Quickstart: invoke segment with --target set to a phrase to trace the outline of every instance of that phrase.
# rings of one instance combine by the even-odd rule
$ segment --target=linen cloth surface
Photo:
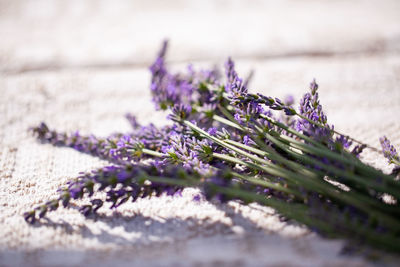
[[[193,265],[262,266],[362,266],[373,264],[361,255],[343,255],[344,240],[325,240],[295,222],[283,222],[272,209],[255,205],[243,206],[232,202],[225,205],[204,201],[192,201],[197,189],[184,189],[182,196],[145,199],[123,205],[116,210],[101,208],[98,220],[87,220],[75,209],[62,209],[48,214],[48,219],[35,226],[26,225],[22,213],[57,195],[56,190],[81,172],[105,166],[106,162],[70,149],[41,144],[28,132],[28,128],[44,121],[53,129],[105,136],[114,132],[128,132],[129,126],[123,115],[129,111],[136,115],[140,123],[166,124],[166,114],[154,111],[149,89],[150,75],[148,68],[164,38],[171,39],[167,59],[172,69],[182,70],[191,62],[196,68],[218,66],[222,69],[224,60],[230,55],[234,59],[239,73],[245,77],[250,70],[256,71],[249,90],[281,98],[291,93],[297,100],[308,90],[308,84],[314,77],[318,80],[321,103],[335,129],[379,148],[379,136],[386,135],[396,147],[400,147],[400,22],[400,2],[393,1],[172,1],[0,1],[0,150],[0,266],[28,265],[33,266],[76,265],[96,266],[144,264],[159,266]],[[391,169],[381,154],[366,149],[362,157],[364,161],[387,172]],[[383,262],[390,264],[396,262],[390,257]]]

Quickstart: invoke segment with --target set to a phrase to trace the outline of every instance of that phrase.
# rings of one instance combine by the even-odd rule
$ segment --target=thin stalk
[[[394,181],[394,177],[385,174],[363,163],[359,160],[353,156],[349,154],[344,159],[342,155],[338,154],[330,150],[321,144],[310,138],[278,122],[275,122],[271,119],[266,116],[262,115],[260,116],[264,118],[270,122],[292,133],[306,141],[315,145],[317,147],[309,146],[290,137],[289,136],[281,135],[283,141],[289,142],[289,144],[300,150],[316,154],[320,156],[324,156],[331,159],[339,161],[347,165],[350,163],[354,163],[358,167],[363,170],[364,174],[375,179],[376,179],[376,176],[381,177],[393,186],[400,188],[400,186]]]
[[[218,105],[218,107],[221,112],[222,113],[231,121],[235,121],[233,116],[232,115],[226,108],[221,105]]]
[[[219,192],[235,198],[239,198],[245,201],[250,202],[256,202],[260,204],[274,208],[277,212],[281,214],[290,219],[293,219],[308,226],[312,226],[316,227],[326,233],[334,233],[334,228],[330,224],[320,220],[316,220],[308,215],[309,207],[304,204],[300,204],[288,203],[271,198],[267,198],[263,195],[259,195],[235,188],[229,188],[217,186],[213,187]]]
[[[259,185],[264,187],[269,188],[286,193],[291,194],[302,199],[304,198],[304,196],[300,194],[300,193],[290,189],[274,183],[263,180],[248,176],[240,174],[235,172],[231,172],[231,173],[233,176],[252,183],[252,184]]]
[[[222,123],[229,126],[236,128],[240,130],[244,129],[243,128],[236,124],[218,115],[214,115],[213,118],[214,120]]]
[[[287,193],[292,194],[298,197],[302,197],[299,193],[289,189],[276,184],[251,177],[240,174],[235,172],[231,172],[232,175],[243,180],[245,180],[257,185],[259,185],[280,191]],[[149,180],[157,182],[161,182],[174,185],[187,186],[192,186],[196,184],[189,184],[183,181],[178,180],[174,179],[168,179],[152,176],[146,176]],[[168,155],[162,153],[147,149],[142,149],[142,152],[151,155],[158,157],[168,157]]]
[[[368,192],[371,188],[371,187],[375,190],[379,190],[383,193],[390,193],[399,200],[400,192],[390,187],[382,186],[371,180],[367,181],[363,178],[348,172],[342,171],[341,169],[333,167],[320,161],[319,167],[323,166],[327,170],[331,171],[337,175],[340,175],[348,181],[357,182],[366,185],[365,190]],[[379,200],[375,198],[371,198],[371,197],[367,192],[367,195],[354,191],[354,187],[353,189],[352,196],[364,201],[370,205],[379,209],[383,209],[392,213],[399,214],[399,209],[393,206],[389,206],[383,203]],[[306,154],[301,154],[295,151],[288,145],[283,142],[279,141],[267,133],[265,133],[266,138],[282,149],[291,155],[296,157],[304,162],[305,161],[309,164],[315,165],[315,159],[310,157]],[[325,175],[322,171],[314,171],[321,175]],[[276,134],[278,138],[282,135]],[[348,192],[343,192],[344,194],[348,194]],[[371,183],[374,185],[376,186],[372,186]]]
[[[269,168],[255,164],[250,164],[254,167],[253,165],[264,171],[273,175],[279,176],[295,181],[302,180],[303,185],[307,185],[315,190],[317,189],[323,192],[328,190],[327,185],[334,187],[332,185],[323,180],[317,179],[309,179],[313,177],[306,176],[296,173],[290,171],[275,165],[252,154],[246,152],[219,139],[209,134],[192,123],[186,120],[183,120],[182,123],[207,138],[224,147],[232,150],[256,162],[261,163],[265,165]],[[241,161],[242,163],[249,164],[249,163]]]
[[[151,150],[144,148],[142,149],[141,150],[142,153],[156,157],[164,157],[169,156],[163,153],[152,150]]]
[[[214,185],[213,184],[213,188],[217,190],[218,192],[226,194],[250,202],[256,202],[276,209],[284,214],[291,213],[291,209],[297,209],[304,212],[308,209],[308,205],[297,203],[287,203],[283,201],[272,198],[268,198],[264,195],[256,194],[239,188],[225,187]]]
[[[186,120],[183,120],[182,123],[205,137],[224,147],[232,150],[244,156],[245,156],[254,161],[266,165],[262,166],[255,164],[251,164],[257,166],[262,170],[277,176],[285,177],[290,180],[295,181],[301,180],[303,184],[306,184],[310,186],[314,187],[314,190],[318,188],[323,191],[326,190],[326,182],[322,180],[316,179],[309,179],[312,178],[318,178],[316,177],[308,176],[308,177],[285,169],[267,161],[236,147],[226,143],[223,141],[209,134],[192,123]],[[244,164],[246,162],[240,161]],[[327,183],[331,186],[333,185]]]
[[[239,159],[228,155],[217,153],[212,153],[212,157],[218,158],[225,161],[237,164],[248,167],[254,170],[262,171],[274,176],[281,177],[287,179],[290,183],[307,188],[310,190],[315,190],[320,191],[321,187],[317,188],[313,182],[305,177],[296,175],[297,174],[278,168],[269,168],[265,166],[261,166],[254,163],[250,162],[243,161]]]
[[[255,164],[248,165],[249,163],[242,161],[245,165],[254,167],[255,166],[259,169],[263,170],[270,174],[297,181],[301,180],[303,186],[307,187],[312,190],[321,192],[343,203],[357,207],[373,217],[374,218],[383,220],[396,229],[400,229],[400,222],[386,215],[386,214],[376,210],[370,210],[372,208],[356,198],[346,194],[340,194],[337,188],[329,187],[320,180],[314,179],[308,179],[310,178],[279,167],[273,164],[261,159],[254,155],[246,152],[234,146],[228,144],[217,138],[212,136],[192,123],[186,120],[182,120],[181,123],[182,123],[198,133],[220,145],[225,147],[245,156],[254,161],[266,164],[269,168]],[[229,156],[219,154],[220,156],[228,158]],[[234,162],[238,162],[236,158]]]
[[[351,137],[340,133],[333,129],[328,129],[330,130],[336,134],[344,136],[349,139],[357,143],[365,146],[369,148],[374,151],[381,153],[381,150],[378,149],[362,142],[355,139]],[[302,115],[297,112],[296,111],[296,115],[301,118],[307,120],[308,122],[313,124],[319,127],[323,128],[327,128],[326,126],[312,120]]]
[[[225,139],[224,142],[249,151],[264,157],[268,157],[269,159],[274,160],[281,163],[291,167],[294,170],[304,174],[305,175],[313,176],[316,178],[314,170],[310,171],[306,169],[301,165],[295,162],[289,160],[281,156],[270,148],[271,147],[267,147],[265,148],[269,151],[264,151],[238,142],[233,140],[227,139]]]
[[[287,193],[292,194],[298,197],[302,197],[299,193],[289,189],[276,184],[251,177],[243,175],[240,174],[235,172],[231,172],[231,174],[240,179],[248,181],[254,184],[259,185],[280,191]],[[188,186],[190,185],[182,181],[169,179],[165,179],[157,177],[145,176],[148,177],[150,181],[160,182],[164,182],[169,184],[180,185]],[[168,155],[162,153],[147,149],[142,149],[142,152],[151,155],[158,157],[168,157]]]
[[[301,150],[305,152],[324,157],[341,162],[347,166],[350,164],[354,164],[354,167],[357,167],[367,177],[374,180],[378,178],[382,178],[386,182],[392,186],[396,188],[400,188],[400,184],[395,181],[393,176],[387,175],[377,170],[370,166],[363,163],[354,157],[353,156],[353,160],[350,160],[350,157],[343,157],[339,154],[332,151],[328,149],[322,149],[312,146],[307,145],[292,138],[284,135],[279,136],[284,140],[289,141],[291,146]]]
[[[393,159],[391,159],[391,163],[395,164],[396,165],[400,166],[400,161]]]
[[[295,135],[300,138],[316,146],[320,147],[325,148],[322,144],[318,142],[299,132],[285,125],[284,124],[274,120],[267,116],[263,114],[260,114],[260,118],[261,117],[269,122],[274,125],[279,127],[279,128],[283,129],[288,132]]]
[[[240,149],[234,146],[230,145],[219,139],[213,136],[212,136],[205,131],[198,127],[192,123],[186,120],[183,120],[182,123],[198,133],[220,145],[232,150],[247,157],[252,160],[259,163],[267,165],[273,165],[267,161],[247,152]]]
[[[174,185],[188,187],[198,186],[201,183],[196,183],[192,181],[194,180],[183,180],[173,179],[166,177],[150,176],[146,175],[144,178],[147,180],[154,182],[162,183],[172,185]]]
[[[236,146],[250,151],[256,154],[263,156],[269,157],[269,158],[288,165],[293,167],[298,170],[299,169],[301,169],[301,172],[306,174],[315,173],[325,176],[325,174],[312,169],[305,169],[305,166],[299,164],[288,160],[288,159],[284,158],[277,153],[276,153],[269,147],[264,144],[263,148],[266,150],[270,151],[270,153],[267,152],[259,149],[248,146],[232,140],[224,140],[225,142]],[[261,146],[263,145],[263,143],[256,140],[257,144]],[[260,129],[258,129],[259,133],[264,134],[264,132]],[[295,152],[290,149],[290,153],[295,153]],[[337,169],[332,167],[330,170]],[[365,183],[364,179],[361,180]],[[230,122],[233,123],[235,122]]]
[[[275,184],[250,177],[246,177],[240,174],[234,173],[236,177],[250,181],[254,183],[275,189],[281,191],[289,193],[289,192],[281,189],[286,189],[276,185]],[[270,140],[283,149],[287,152],[298,158],[310,164],[315,163],[313,159],[306,156],[298,154],[287,148],[287,147],[271,136],[270,135]],[[224,140],[226,142],[239,147],[245,149],[262,156],[271,156],[271,154],[263,151],[256,148],[251,147],[232,140]],[[336,168],[330,166],[321,162],[322,165],[327,169],[340,175],[348,177],[349,176],[361,183],[368,184],[362,178],[340,170]],[[376,201],[372,202],[371,203],[371,199],[357,193],[358,198],[362,199],[369,204],[375,206],[382,208],[382,204],[381,202],[377,203]],[[143,149],[143,152],[150,155],[159,156],[163,157],[168,156],[162,153],[147,149]],[[396,193],[389,189],[390,190],[383,190],[396,196]],[[291,190],[289,190],[292,195],[293,194],[299,197],[299,194]],[[281,158],[287,162],[291,162],[283,158]],[[385,210],[388,207],[384,206]],[[394,209],[389,209],[392,211]]]
[[[358,176],[331,166],[320,161],[318,166],[322,167],[326,170],[338,175],[347,180],[355,181],[364,185],[367,190],[372,188],[376,190],[380,191],[384,193],[389,193],[398,198],[398,192],[382,186],[376,185],[371,186],[371,183]],[[355,191],[350,192],[352,193],[342,192],[345,194],[351,194],[355,197],[359,199],[364,201],[370,205],[377,208],[384,209],[390,212],[400,213],[400,210],[396,207],[387,205],[383,203],[379,200],[369,195],[362,194]],[[315,159],[309,157],[305,155],[298,154],[298,153],[291,150],[285,145],[281,143],[275,138],[271,137],[271,141],[285,151],[300,160],[306,163],[311,164],[315,164]]]
[[[321,167],[327,171],[344,178],[349,181],[353,181],[363,185],[367,188],[372,188],[379,191],[383,193],[387,193],[391,194],[400,200],[400,192],[394,188],[387,186],[380,185],[377,181],[369,180],[365,180],[365,178],[357,175],[332,166],[328,164],[318,160],[318,166]],[[316,159],[312,158],[306,154],[301,154],[289,148],[289,146],[279,141],[279,137],[275,138],[268,134],[268,139],[276,145],[278,146],[286,152],[290,154],[305,163],[316,165]]]

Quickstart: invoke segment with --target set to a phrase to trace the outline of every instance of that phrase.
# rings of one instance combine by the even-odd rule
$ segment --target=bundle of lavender
[[[388,175],[360,161],[359,156],[367,146],[335,131],[333,126],[328,123],[319,101],[317,84],[313,80],[308,91],[301,100],[299,110],[294,109],[292,99],[285,100],[248,92],[248,81],[238,77],[231,59],[226,62],[224,80],[217,70],[196,71],[191,67],[184,73],[172,73],[167,70],[165,61],[166,41],[150,69],[152,74],[151,91],[156,108],[170,111],[168,126],[158,128],[153,125],[140,126],[133,115],[126,115],[133,129],[129,134],[114,134],[106,138],[62,133],[49,129],[44,123],[32,129],[40,140],[56,145],[67,146],[108,160],[112,165],[81,175],[59,190],[59,197],[49,201],[24,214],[26,222],[33,223],[61,205],[68,207],[72,200],[86,198],[88,204],[81,206],[80,211],[86,216],[95,214],[104,201],[93,196],[94,192],[105,191],[107,196],[105,202],[110,202],[110,208],[116,208],[125,202],[163,194],[172,195],[186,187],[199,187],[207,199],[215,198],[222,202],[233,200],[246,204],[253,202],[272,207],[285,218],[295,220],[328,237],[343,237],[390,251],[400,252],[400,184],[394,174]],[[391,163],[399,165],[399,156],[386,138],[381,139],[383,150]]]

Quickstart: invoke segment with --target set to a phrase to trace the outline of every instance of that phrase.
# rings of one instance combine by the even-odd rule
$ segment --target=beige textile
[[[44,120],[52,128],[102,136],[115,132],[130,131],[124,115],[127,111],[136,114],[140,123],[164,124],[166,114],[155,112],[149,91],[150,76],[147,68],[164,38],[168,37],[171,42],[168,59],[174,69],[183,69],[190,61],[196,66],[222,66],[225,58],[232,55],[241,74],[245,75],[252,69],[256,71],[250,90],[282,98],[291,93],[298,100],[314,77],[320,85],[320,98],[329,120],[339,130],[373,146],[379,147],[378,137],[385,135],[400,149],[400,18],[400,1],[395,1],[132,1],[0,1],[0,266],[111,266],[151,265],[158,266],[216,265],[238,266],[365,266],[373,263],[360,255],[347,256],[340,253],[344,245],[344,240],[328,240],[311,233],[308,229],[295,223],[282,222],[272,209],[254,205],[244,206],[234,203],[223,205],[203,200],[199,203],[192,201],[197,189],[185,189],[182,197],[159,197],[126,204],[115,210],[101,208],[98,220],[87,220],[75,209],[61,209],[48,215],[48,220],[37,226],[28,226],[21,216],[23,212],[57,195],[55,190],[80,173],[104,166],[106,162],[70,149],[38,143],[26,130]],[[362,160],[389,173],[390,169],[383,157],[376,152],[366,151]],[[380,260],[392,265],[398,260],[385,254]]]

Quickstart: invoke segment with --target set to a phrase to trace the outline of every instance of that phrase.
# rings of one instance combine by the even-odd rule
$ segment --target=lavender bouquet
[[[106,138],[63,133],[52,130],[44,123],[31,129],[40,140],[59,146],[67,146],[109,161],[112,165],[81,175],[59,190],[59,197],[48,201],[24,214],[25,220],[32,224],[60,206],[68,207],[73,200],[87,198],[89,204],[80,206],[80,211],[86,216],[94,216],[104,202],[110,202],[110,208],[116,208],[126,202],[150,196],[172,195],[186,187],[199,187],[207,199],[215,198],[222,202],[233,200],[248,203],[254,202],[272,207],[285,218],[295,220],[328,237],[342,237],[390,251],[400,252],[400,183],[395,177],[400,165],[399,155],[386,137],[381,139],[384,154],[395,167],[392,175],[388,175],[360,161],[359,156],[364,149],[373,149],[350,137],[339,133],[328,123],[319,101],[317,84],[314,80],[310,85],[310,91],[302,97],[298,111],[294,108],[292,99],[285,100],[248,92],[248,80],[240,79],[230,58],[226,61],[224,78],[216,69],[196,71],[190,66],[185,73],[172,73],[167,70],[165,61],[166,41],[151,68],[151,90],[156,109],[170,111],[170,125],[158,128],[152,124],[145,126],[139,125],[133,115],[126,115],[133,129],[129,134],[114,134]],[[94,198],[94,192],[106,191],[107,199]]]

